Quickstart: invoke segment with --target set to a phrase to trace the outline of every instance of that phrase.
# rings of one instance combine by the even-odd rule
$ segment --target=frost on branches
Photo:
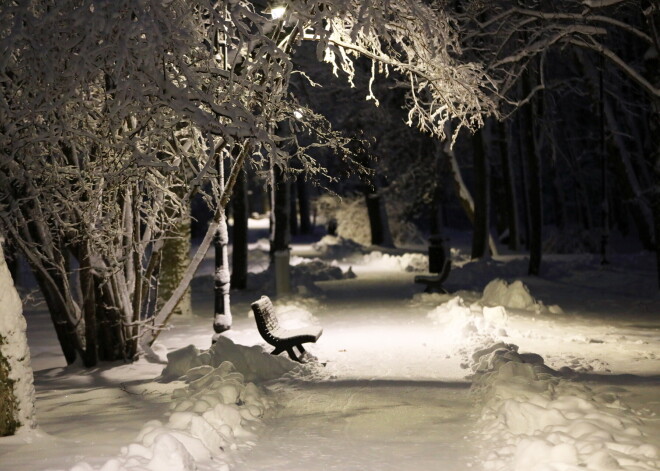
[[[34,395],[33,376],[26,334],[26,322],[22,312],[22,305],[5,260],[2,248],[2,240],[0,237],[0,304],[2,311],[0,318],[0,436],[14,435],[19,429],[25,430],[36,427],[34,413]]]
[[[317,41],[317,59],[331,64],[336,75],[343,71],[351,81],[354,73],[353,60],[359,56],[372,60],[371,79],[367,99],[378,101],[370,87],[377,78],[393,76],[399,84],[408,90],[408,124],[444,139],[447,122],[455,120],[454,138],[462,127],[474,128],[482,125],[484,116],[496,113],[490,80],[479,63],[466,61],[461,57],[462,53],[456,23],[442,1],[431,4],[414,0],[375,0],[369,1],[349,0],[288,2],[286,20],[293,32],[306,40]]]
[[[329,146],[339,158],[350,157],[346,138],[331,130],[323,116],[300,106],[288,83],[293,70],[291,55],[301,40],[318,41],[319,58],[352,77],[354,57],[365,56],[373,61],[373,79],[391,74],[409,88],[409,122],[441,136],[444,122],[456,117],[462,127],[480,124],[482,115],[494,112],[488,96],[489,81],[477,63],[460,62],[460,49],[450,15],[417,1],[313,1],[288,3],[285,16],[276,20],[251,1],[162,0],[36,0],[23,2],[3,2],[0,6],[0,150],[0,228],[26,258],[43,292],[67,363],[80,359],[89,367],[100,360],[133,359],[153,341],[183,295],[222,220],[237,174],[246,163],[264,171],[274,164],[286,169],[288,160],[295,155],[307,175],[329,175],[307,152],[308,147]],[[200,191],[216,212],[202,244],[167,300],[157,301],[163,242],[184,213],[191,197]],[[274,130],[288,124],[294,145],[285,145]],[[301,146],[295,136],[306,133],[308,146]],[[230,169],[222,184],[217,168]]]

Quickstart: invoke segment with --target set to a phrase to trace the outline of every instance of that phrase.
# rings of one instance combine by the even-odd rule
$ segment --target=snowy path
[[[455,438],[466,436],[474,420],[465,412],[471,408],[467,395],[468,385],[461,383],[394,381],[340,381],[335,383],[305,384],[286,394],[290,396],[285,402],[289,405],[267,420],[256,447],[244,456],[245,462],[236,464],[236,471],[286,469],[291,471],[330,470],[354,471],[361,470],[425,470],[430,469],[465,470],[472,454],[469,441]]]
[[[316,283],[321,291],[275,302],[295,322],[317,321],[324,329],[323,337],[309,349],[326,367],[280,376],[266,375],[284,358],[261,354],[259,345],[271,350],[259,336],[248,306],[263,290],[232,293],[234,326],[226,335],[225,356],[249,351],[268,361],[257,368],[257,383],[267,387],[279,405],[268,410],[255,435],[240,440],[211,462],[198,452],[190,463],[179,462],[190,454],[170,439],[184,433],[209,438],[168,415],[169,405],[181,406],[194,391],[175,400],[174,390],[184,384],[154,382],[164,366],[142,360],[128,365],[105,365],[90,372],[75,366],[65,367],[43,306],[29,312],[28,333],[36,374],[38,419],[42,428],[37,436],[0,440],[0,471],[97,471],[178,470],[219,471],[416,470],[467,471],[477,469],[517,471],[641,469],[660,470],[660,403],[658,399],[660,344],[660,325],[654,313],[660,312],[660,299],[651,288],[640,288],[637,270],[617,284],[599,264],[570,265],[571,257],[549,265],[549,277],[536,279],[520,276],[544,302],[565,308],[563,313],[541,313],[537,306],[490,311],[487,323],[483,308],[469,305],[482,296],[481,289],[496,276],[519,278],[521,261],[474,263],[453,273],[453,290],[465,289],[446,296],[413,296],[422,289],[394,258],[371,254],[340,262],[344,272],[351,265],[358,278]],[[562,375],[536,376],[535,367],[517,360],[513,351],[503,353],[494,374],[473,392],[468,378],[471,353],[484,345],[483,333],[520,347],[520,352],[537,354]],[[161,336],[161,347],[170,352],[193,344],[202,351],[210,346],[211,287],[207,282],[197,285],[194,317],[176,319],[174,328]],[[167,440],[156,450],[139,435],[154,419],[164,423]],[[127,449],[148,454],[157,462],[146,469],[143,461],[128,463]],[[634,293],[619,292],[622,285],[634,286]],[[181,466],[164,465],[162,460],[169,457]],[[193,404],[206,413],[203,398]],[[211,442],[205,452],[218,448]],[[242,363],[241,371],[253,371]]]
[[[426,315],[426,309],[411,307],[410,296],[421,288],[414,285],[410,274],[389,273],[390,276],[362,274],[355,280],[319,283],[325,294],[319,314],[325,332],[316,345],[310,347],[319,360],[328,364],[320,371],[321,380],[277,384],[274,388],[283,407],[266,419],[255,448],[241,456],[242,461],[235,466],[237,471],[280,469],[313,471],[318,470],[422,470],[426,469],[465,470],[475,453],[469,440],[462,440],[474,427],[473,405],[469,395],[470,382],[464,379],[466,371],[460,367],[460,357],[451,354]],[[253,330],[249,325],[245,332],[238,328],[232,335],[239,338]]]

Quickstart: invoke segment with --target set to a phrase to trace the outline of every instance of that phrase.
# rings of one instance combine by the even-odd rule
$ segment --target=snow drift
[[[472,368],[475,373],[473,391],[483,405],[478,435],[488,450],[483,459],[484,469],[520,471],[614,470],[623,469],[634,471],[659,469],[660,455],[656,446],[649,444],[641,429],[644,419],[643,414],[625,407],[617,395],[612,393],[600,394],[588,386],[562,378],[559,374],[545,365],[542,357],[535,354],[520,354],[516,345],[498,343],[474,352]]]
[[[266,410],[275,405],[264,389],[254,384],[279,377],[294,370],[299,365],[285,358],[266,354],[258,347],[247,347],[236,344],[226,337],[220,336],[210,350],[200,351],[192,345],[168,353],[168,363],[160,377],[164,380],[181,380],[181,387],[174,389],[171,397],[170,410],[165,418],[149,421],[143,427],[134,442],[122,448],[119,456],[111,459],[98,468],[84,462],[75,465],[70,471],[195,471],[201,465],[207,465],[216,470],[228,470],[230,460],[227,453],[231,450],[252,446],[256,437],[253,430]]]

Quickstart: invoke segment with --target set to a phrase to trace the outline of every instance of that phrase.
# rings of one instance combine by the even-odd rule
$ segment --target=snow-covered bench
[[[302,345],[303,343],[316,342],[322,333],[322,328],[313,326],[290,330],[281,327],[275,313],[273,305],[270,299],[266,296],[262,296],[259,300],[251,304],[258,330],[264,340],[276,348],[271,354],[276,355],[286,351],[291,359],[295,361],[301,362],[301,360],[296,354],[292,347],[297,348],[302,356],[306,351]]]

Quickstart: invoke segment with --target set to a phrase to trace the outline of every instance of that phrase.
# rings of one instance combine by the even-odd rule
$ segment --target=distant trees
[[[612,224],[627,228],[629,213],[643,246],[653,250],[658,238],[654,235],[650,201],[660,180],[650,180],[658,142],[651,132],[654,121],[652,109],[660,94],[657,85],[657,67],[649,68],[649,58],[657,57],[659,10],[655,2],[612,0],[565,0],[551,3],[500,1],[487,3],[469,1],[453,3],[466,55],[482,62],[497,91],[503,116],[515,112],[508,150],[517,153],[517,140],[524,155],[524,166],[517,164],[524,186],[510,195],[521,191],[529,217],[527,242],[531,249],[530,273],[539,273],[541,249],[540,228],[553,220],[566,231],[580,231],[576,224],[566,227],[567,211],[578,215],[570,220],[581,220],[591,239],[598,240],[592,220],[600,227],[602,251],[606,249],[608,230]],[[574,240],[583,239],[592,249],[599,244],[590,242],[572,232]],[[552,213],[541,214],[543,206],[556,207]],[[537,185],[540,181],[551,181],[552,185]],[[627,210],[607,211],[610,206]],[[560,174],[561,168],[570,169],[570,173]],[[503,176],[512,170],[503,168]]]

